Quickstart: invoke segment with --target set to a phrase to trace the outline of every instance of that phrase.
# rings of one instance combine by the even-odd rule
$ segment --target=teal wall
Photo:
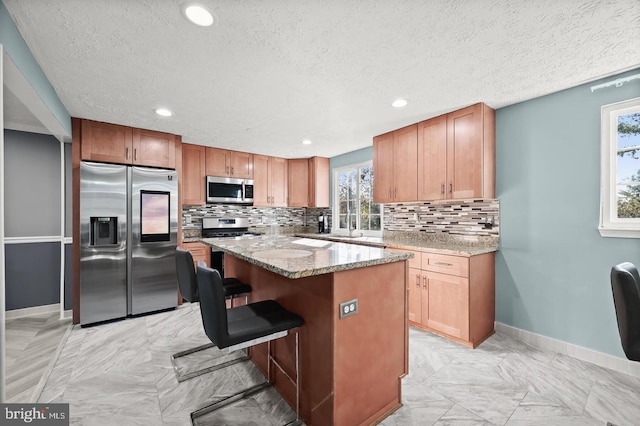
[[[5,52],[11,59],[45,104],[66,132],[67,135],[71,135],[71,121],[70,116],[51,84],[30,51],[10,15],[3,2],[0,0],[0,44],[2,44]]]
[[[373,146],[371,146],[330,158],[330,202],[333,207],[333,175],[334,169],[349,165],[361,163],[373,160]]]
[[[496,260],[496,320],[507,325],[624,358],[618,333],[609,277],[611,267],[619,262],[630,261],[640,265],[640,242],[636,239],[601,237],[597,229],[599,220],[600,154],[600,106],[640,96],[640,82],[630,82],[618,88],[612,87],[591,92],[592,85],[640,72],[636,70],[500,109],[496,113],[496,131],[497,195],[500,200],[500,248]]]

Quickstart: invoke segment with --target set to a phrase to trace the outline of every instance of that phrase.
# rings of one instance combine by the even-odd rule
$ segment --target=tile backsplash
[[[499,201],[495,199],[473,199],[471,200],[441,201],[393,204],[384,205],[384,231],[395,231],[435,233],[458,235],[499,236]],[[182,226],[186,236],[200,233],[203,217],[241,217],[249,219],[249,226],[268,233],[275,228],[281,229],[310,227],[317,228],[318,216],[322,214],[331,222],[331,208],[323,208],[258,207],[238,205],[216,204],[205,205],[184,205],[182,211]],[[488,222],[494,224],[489,228],[485,227]]]
[[[317,226],[318,216],[321,214],[330,216],[331,212],[330,208],[302,208],[280,207],[258,207],[238,205],[220,204],[208,204],[206,205],[184,205],[182,209],[182,224],[183,230],[201,230],[202,222],[202,217],[235,217],[248,218],[250,227],[254,228],[289,227],[294,227]]]
[[[463,235],[482,235],[499,236],[499,199],[474,199],[470,200],[440,201],[392,204],[384,205],[384,231],[420,231],[428,233],[443,233]]]

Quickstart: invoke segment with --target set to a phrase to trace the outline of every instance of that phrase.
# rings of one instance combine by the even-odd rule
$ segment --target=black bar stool
[[[176,264],[178,283],[183,299],[191,303],[199,302],[199,298],[196,275],[196,270],[193,262],[193,258],[190,252],[179,247],[176,248]],[[176,377],[179,382],[225,367],[227,365],[246,360],[246,357],[240,358],[199,370],[185,374],[180,374],[178,367],[176,363],[176,359],[182,357],[204,350],[214,347],[214,344],[209,343],[173,354],[171,358],[172,363]],[[227,278],[223,280],[224,294],[225,298],[231,298],[231,304],[233,307],[233,299],[242,294],[246,294],[252,291],[250,286],[235,278]]]
[[[613,267],[611,271],[611,282],[615,309],[621,343],[625,354],[628,359],[634,361],[640,361],[640,277],[637,268],[633,263],[627,262],[623,262]]]
[[[286,336],[290,330],[299,328],[304,324],[304,320],[298,315],[287,310],[274,300],[262,301],[226,310],[222,280],[218,271],[207,267],[197,266],[197,278],[201,303],[200,305],[204,329],[209,339],[221,349],[226,348],[229,352],[242,349],[262,343],[268,342],[267,380],[260,384],[241,391],[191,413],[192,422],[196,418],[254,394],[267,387],[271,386],[271,361],[275,364],[296,387],[296,418],[295,422],[299,422],[299,377],[299,338],[298,331],[295,332],[295,362],[296,376],[293,380],[271,355],[270,341]]]

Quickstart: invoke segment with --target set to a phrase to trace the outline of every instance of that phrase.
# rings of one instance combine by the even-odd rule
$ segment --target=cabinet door
[[[305,159],[290,159],[288,162],[288,196],[289,198],[288,205],[292,207],[307,207],[309,204],[309,160]]]
[[[409,201],[417,201],[417,125],[412,125],[401,129],[394,131],[394,140],[392,160],[393,164],[393,178],[392,197],[394,202]]]
[[[206,176],[216,176],[220,177],[229,176],[230,172],[230,151],[210,147],[206,147]]]
[[[287,177],[288,173],[287,160],[283,158],[271,157],[270,160],[270,193],[272,202],[271,203],[272,206],[283,207],[287,207],[288,181]]]
[[[81,120],[81,156],[82,160],[87,160],[113,163],[130,164],[132,160],[132,128],[124,126],[86,120]]]
[[[270,206],[269,181],[269,157],[255,154],[254,156],[254,206]]]
[[[463,340],[468,340],[469,336],[469,293],[468,278],[426,271],[424,271],[426,278],[426,285],[428,293],[428,313],[427,326],[432,329]]]
[[[447,116],[447,198],[458,199],[482,197],[483,171],[483,139],[482,116],[482,104],[477,104],[448,114]]]
[[[409,296],[408,311],[408,320],[417,323],[423,323],[422,310],[422,270],[414,268],[409,268],[408,287]]]
[[[201,205],[205,204],[206,199],[205,178],[205,159],[206,155],[205,146],[182,144],[182,203],[186,204]]]
[[[171,134],[142,129],[137,129],[133,128],[133,155],[132,164],[137,165],[175,169],[175,136]]]
[[[253,170],[253,154],[248,153],[244,152],[230,151],[230,175],[233,177],[245,179],[253,179],[254,175]]]
[[[330,207],[329,174],[329,159],[322,157],[313,157],[309,159],[309,207]]]
[[[373,193],[374,202],[379,203],[393,202],[392,192],[393,186],[393,169],[394,161],[393,159],[394,153],[393,132],[389,133],[374,137],[373,142],[373,152],[374,150],[373,166],[375,175]]]
[[[417,197],[418,200],[432,200],[445,199],[448,188],[446,184],[447,162],[447,120],[445,115],[424,121],[418,124],[418,155],[417,174],[418,178],[417,187],[418,192]]]

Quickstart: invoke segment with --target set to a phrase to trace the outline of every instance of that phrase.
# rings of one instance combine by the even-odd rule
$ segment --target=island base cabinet
[[[357,425],[374,424],[387,416],[401,406],[401,378],[408,373],[408,337],[406,280],[408,275],[408,267],[404,261],[295,279],[290,279],[227,254],[224,267],[231,274],[251,285],[250,301],[273,299],[288,309],[302,316],[305,322],[299,330],[300,416],[307,425]],[[284,372],[270,365],[274,386],[291,407],[295,408],[295,385],[287,376],[295,380],[295,334],[293,329],[287,336],[271,343],[271,354],[283,368]],[[257,367],[266,375],[267,369],[267,343],[251,348],[250,356]],[[358,314],[339,319],[339,303],[358,298]]]

